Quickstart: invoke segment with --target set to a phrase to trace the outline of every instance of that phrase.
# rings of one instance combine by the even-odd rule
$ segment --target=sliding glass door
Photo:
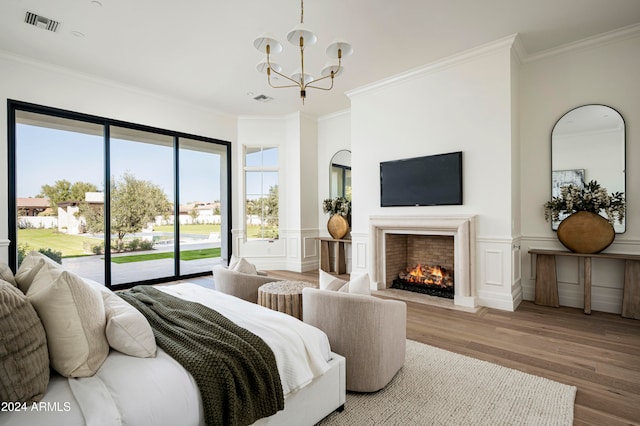
[[[81,275],[107,285],[120,287],[143,282],[163,282],[189,276],[207,275],[222,256],[227,256],[229,241],[230,143],[220,141],[10,101],[9,180],[10,201],[9,208],[11,249],[9,262],[15,269],[30,250],[40,251]]]
[[[135,130],[111,125],[109,129],[110,201],[111,259],[111,277],[113,285],[159,278],[174,275],[174,264],[175,238],[173,218],[174,188],[173,137],[145,131]]]
[[[100,256],[104,239],[104,224],[101,220],[95,228],[88,230],[84,212],[88,209],[97,216],[103,216],[104,206],[103,200],[104,182],[104,126],[70,119],[24,111],[17,111],[15,117],[15,197],[15,238],[11,238],[12,242],[16,241],[17,263],[21,263],[23,257],[31,251],[39,251],[60,262],[73,271],[104,284],[105,280],[104,257]]]
[[[185,275],[208,271],[211,267],[210,258],[218,258],[222,255],[223,243],[226,239],[224,231],[227,227],[227,217],[224,213],[229,206],[226,189],[228,182],[227,153],[225,147],[187,138],[179,138],[178,164],[179,176],[179,237],[180,241],[179,270]]]

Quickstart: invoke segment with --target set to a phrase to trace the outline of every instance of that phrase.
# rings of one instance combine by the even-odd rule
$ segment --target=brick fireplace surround
[[[449,236],[453,237],[454,255],[454,305],[472,308],[477,307],[477,297],[474,283],[475,277],[474,271],[475,267],[475,216],[371,216],[369,220],[370,232],[369,231],[371,260],[369,273],[372,281],[378,290],[386,289],[391,287],[393,278],[399,271],[387,271],[386,251],[387,237],[391,235],[416,235]]]

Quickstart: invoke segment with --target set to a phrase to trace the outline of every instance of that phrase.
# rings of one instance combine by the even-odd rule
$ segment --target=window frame
[[[280,188],[280,180],[281,176],[280,167],[281,162],[280,161],[280,146],[273,144],[267,144],[263,145],[259,144],[247,145],[243,145],[242,156],[243,178],[243,206],[244,218],[243,223],[244,237],[244,241],[250,243],[264,241],[272,242],[279,239],[281,231],[280,224],[281,199]],[[247,172],[273,173],[273,172],[277,173],[278,201],[278,234],[277,238],[268,238],[250,239],[247,221],[247,199]],[[247,166],[247,150],[259,148],[263,152],[268,149],[278,149],[278,161],[276,166]],[[261,193],[262,197],[268,196],[268,193]],[[262,224],[260,225],[264,228]]]
[[[226,152],[226,168],[227,172],[226,187],[220,189],[227,191],[227,197],[230,201],[232,190],[232,147],[231,142],[182,132],[175,131],[118,120],[11,99],[7,99],[7,108],[8,148],[7,152],[8,178],[8,223],[9,251],[8,262],[11,269],[15,272],[17,268],[17,224],[16,181],[16,115],[19,111],[33,113],[60,118],[101,125],[104,130],[104,210],[104,217],[105,223],[110,223],[110,154],[109,149],[110,131],[112,127],[120,127],[140,131],[153,133],[173,138],[174,200],[179,200],[179,161],[180,139],[190,139],[217,144],[223,146]],[[213,271],[182,275],[180,269],[179,245],[176,244],[173,275],[165,277],[115,285],[111,286],[110,265],[111,253],[107,249],[104,254],[105,266],[105,286],[118,289],[131,287],[140,284],[154,284],[201,276],[211,275]],[[230,258],[232,251],[232,203],[228,201],[226,211],[226,228],[222,231],[226,233],[226,253]],[[179,216],[179,202],[174,202],[174,218]],[[175,226],[175,240],[179,242],[179,226]],[[109,236],[105,235],[105,241]]]

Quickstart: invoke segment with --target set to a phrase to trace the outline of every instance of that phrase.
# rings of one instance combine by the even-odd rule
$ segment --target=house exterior
[[[640,24],[533,55],[526,54],[517,35],[500,39],[349,92],[350,109],[317,118],[298,112],[279,117],[246,116],[236,117],[188,104],[180,103],[113,82],[91,78],[68,70],[0,54],[0,96],[147,125],[231,141],[233,145],[232,188],[242,188],[242,150],[245,145],[264,144],[282,149],[280,239],[268,242],[245,242],[242,192],[233,190],[233,252],[250,259],[261,269],[313,270],[318,268],[319,255],[316,237],[328,235],[321,203],[329,192],[328,164],[334,153],[344,148],[352,151],[353,204],[352,241],[348,256],[349,270],[354,273],[370,272],[376,260],[371,257],[370,217],[379,215],[418,216],[465,215],[476,217],[474,253],[470,269],[475,285],[478,304],[513,311],[522,300],[533,300],[534,272],[529,248],[561,248],[554,233],[544,219],[542,205],[550,196],[550,133],[556,121],[567,111],[582,104],[600,103],[615,107],[627,121],[626,194],[640,194],[640,135],[640,77]],[[463,206],[383,208],[379,206],[378,162],[386,160],[460,150],[465,153],[465,201]],[[617,263],[598,262],[593,284],[593,310],[620,312],[621,276]],[[618,235],[610,250],[640,254],[640,211],[635,197],[629,196],[626,233]],[[559,287],[562,305],[582,306],[578,269],[570,263],[559,265],[565,282]],[[7,211],[0,210],[0,258],[7,258]],[[7,175],[0,175],[0,199],[7,200]],[[0,164],[6,169],[6,139],[0,139]],[[7,122],[1,120],[0,134],[7,135]],[[6,102],[1,102],[0,116],[6,117]]]

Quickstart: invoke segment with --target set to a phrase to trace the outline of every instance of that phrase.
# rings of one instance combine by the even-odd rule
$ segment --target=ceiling
[[[318,43],[305,50],[305,69],[316,76],[327,61],[324,50],[336,36],[347,40],[354,46],[354,54],[343,59],[344,74],[336,78],[333,91],[308,90],[306,102],[302,104],[295,88],[274,90],[268,86],[265,75],[257,72],[256,65],[263,57],[253,46],[253,39],[267,31],[274,33],[286,49],[275,58],[288,75],[299,66],[297,48],[286,42],[286,34],[300,20],[300,3],[296,0],[188,0],[0,0],[0,55],[18,56],[100,79],[112,81],[234,115],[280,115],[299,111],[318,116],[346,109],[350,104],[345,92],[459,52],[517,33],[528,55],[640,22],[640,0],[307,0],[304,5],[304,22],[318,35]],[[47,31],[24,22],[27,11],[61,22],[56,32]],[[255,101],[253,97],[264,94],[275,99],[267,103]]]

